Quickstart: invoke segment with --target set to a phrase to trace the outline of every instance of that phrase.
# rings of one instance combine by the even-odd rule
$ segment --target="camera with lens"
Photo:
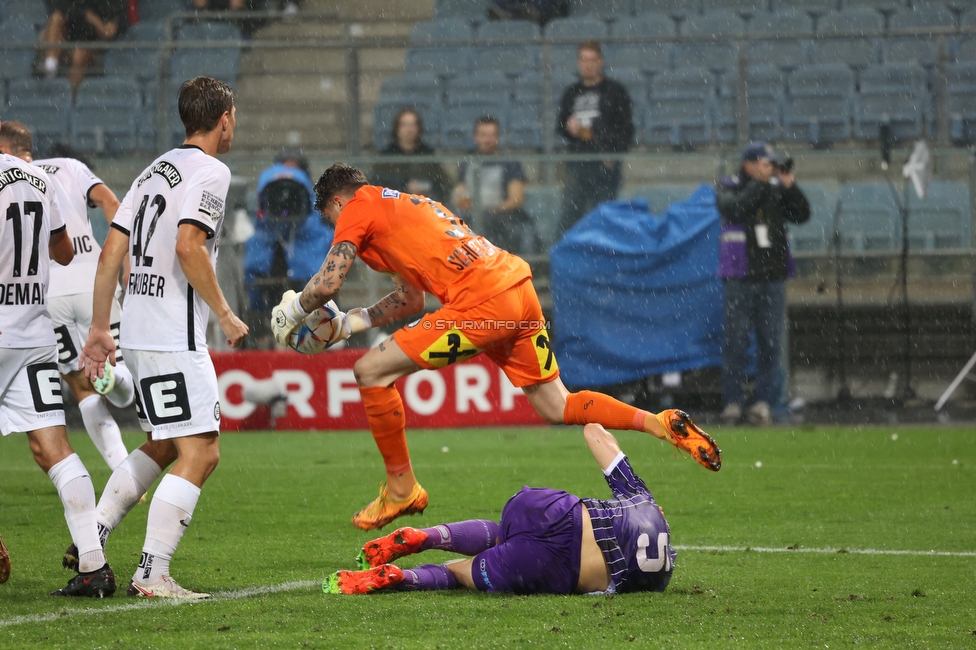
[[[788,174],[792,172],[794,168],[794,159],[791,157],[786,157],[785,159],[779,160],[773,163],[774,167],[777,172],[784,174]]]

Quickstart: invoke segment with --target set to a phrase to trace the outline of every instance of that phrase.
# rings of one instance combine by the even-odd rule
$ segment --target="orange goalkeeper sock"
[[[360,391],[370,429],[379,450],[384,459],[386,470],[389,475],[398,475],[410,469],[411,464],[405,436],[405,414],[401,397],[395,387],[361,387]]]
[[[566,425],[583,425],[591,423],[601,424],[608,429],[623,430],[632,430],[646,432],[645,423],[649,413],[631,406],[602,393],[585,390],[569,394],[566,399],[563,418]]]

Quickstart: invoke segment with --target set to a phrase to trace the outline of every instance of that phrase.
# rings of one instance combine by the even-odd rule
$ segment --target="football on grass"
[[[341,313],[336,304],[332,301],[315,310],[308,315],[300,328],[289,336],[289,344],[291,348],[302,354],[314,354],[324,351],[331,346],[330,341],[337,328],[342,327]]]

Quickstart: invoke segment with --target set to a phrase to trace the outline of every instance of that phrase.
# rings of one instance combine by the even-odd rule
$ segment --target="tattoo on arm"
[[[356,257],[357,247],[348,242],[339,242],[331,248],[321,269],[316,275],[306,286],[301,295],[301,305],[307,312],[317,308],[332,299],[341,287]]]

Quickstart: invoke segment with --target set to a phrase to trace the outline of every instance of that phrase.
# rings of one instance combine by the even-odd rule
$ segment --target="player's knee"
[[[365,387],[374,386],[378,376],[374,367],[365,356],[355,362],[353,369],[354,375],[358,386]]]

